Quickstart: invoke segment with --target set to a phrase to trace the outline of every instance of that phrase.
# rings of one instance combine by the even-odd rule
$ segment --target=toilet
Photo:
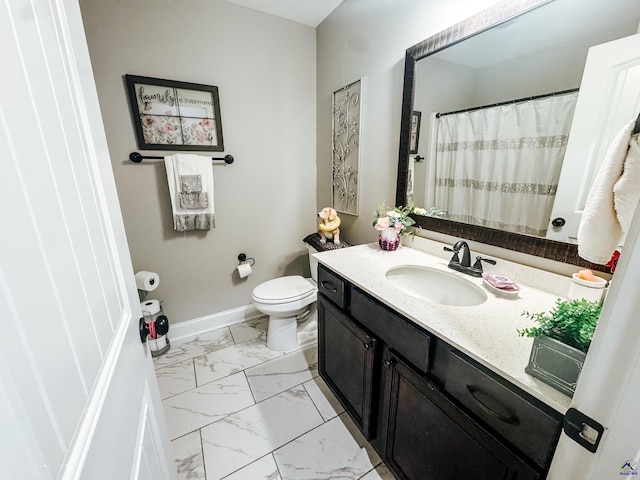
[[[271,350],[286,351],[297,348],[301,345],[301,341],[314,339],[317,334],[317,323],[315,318],[317,294],[317,260],[311,255],[318,251],[307,243],[312,278],[305,278],[299,275],[285,276],[266,281],[255,287],[252,293],[252,302],[259,311],[269,316],[267,336],[267,345]]]

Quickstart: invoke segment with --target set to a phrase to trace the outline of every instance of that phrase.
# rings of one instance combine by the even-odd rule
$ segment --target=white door
[[[546,238],[565,242],[576,241],[578,227],[590,188],[608,147],[621,128],[637,116],[640,111],[640,34],[638,34],[593,47],[589,50],[559,182],[551,217],[551,221],[558,218],[564,219],[566,223],[560,227],[554,227],[550,222]]]
[[[168,439],[150,356],[141,343],[137,324],[141,314],[116,192],[77,0],[10,0],[0,6],[0,232],[0,478],[13,480],[42,479],[124,480],[174,478],[166,462]]]
[[[611,480],[625,478],[637,478],[640,473],[640,322],[637,315],[640,310],[640,296],[638,292],[637,267],[640,263],[640,209],[637,210],[631,227],[600,317],[598,324],[571,406],[601,424],[605,429],[596,451],[592,453],[562,433],[548,476],[549,480],[579,479],[584,480]]]

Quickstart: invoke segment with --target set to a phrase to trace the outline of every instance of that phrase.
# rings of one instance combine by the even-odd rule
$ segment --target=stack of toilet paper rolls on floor
[[[168,319],[163,312],[161,302],[156,299],[145,299],[140,304],[144,320],[143,333],[143,337],[148,345],[153,357],[163,354],[170,349],[170,343],[167,335],[169,328],[169,323]],[[157,273],[146,271],[140,271],[135,274],[136,285],[139,291],[142,292],[141,298],[145,298],[147,293],[154,290],[158,287],[160,279]]]

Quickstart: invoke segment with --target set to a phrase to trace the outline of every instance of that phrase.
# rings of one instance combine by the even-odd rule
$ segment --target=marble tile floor
[[[318,375],[317,368],[317,347],[315,343],[300,349],[284,353],[269,350],[265,345],[267,317],[261,317],[248,322],[218,329],[171,347],[166,354],[154,359],[155,367],[170,435],[172,453],[180,480],[194,479],[213,480],[316,480],[393,480],[393,477]]]

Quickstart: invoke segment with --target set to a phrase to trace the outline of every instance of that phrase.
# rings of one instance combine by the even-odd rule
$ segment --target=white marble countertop
[[[478,285],[482,285],[482,280],[446,268],[450,254],[443,252],[443,259],[413,248],[402,246],[395,252],[382,251],[377,244],[367,244],[353,247],[323,252],[314,255],[318,261],[336,272],[344,278],[380,301],[532,395],[562,414],[569,408],[572,399],[526,373],[524,369],[528,362],[533,339],[519,336],[517,330],[534,324],[522,315],[523,311],[537,312],[551,310],[558,296],[524,285],[521,279],[514,278],[520,287],[518,299],[499,298],[485,288],[488,298],[484,303],[474,306],[446,306],[429,302],[402,292],[386,279],[385,274],[390,268],[403,265],[418,265],[441,269],[460,276]]]

